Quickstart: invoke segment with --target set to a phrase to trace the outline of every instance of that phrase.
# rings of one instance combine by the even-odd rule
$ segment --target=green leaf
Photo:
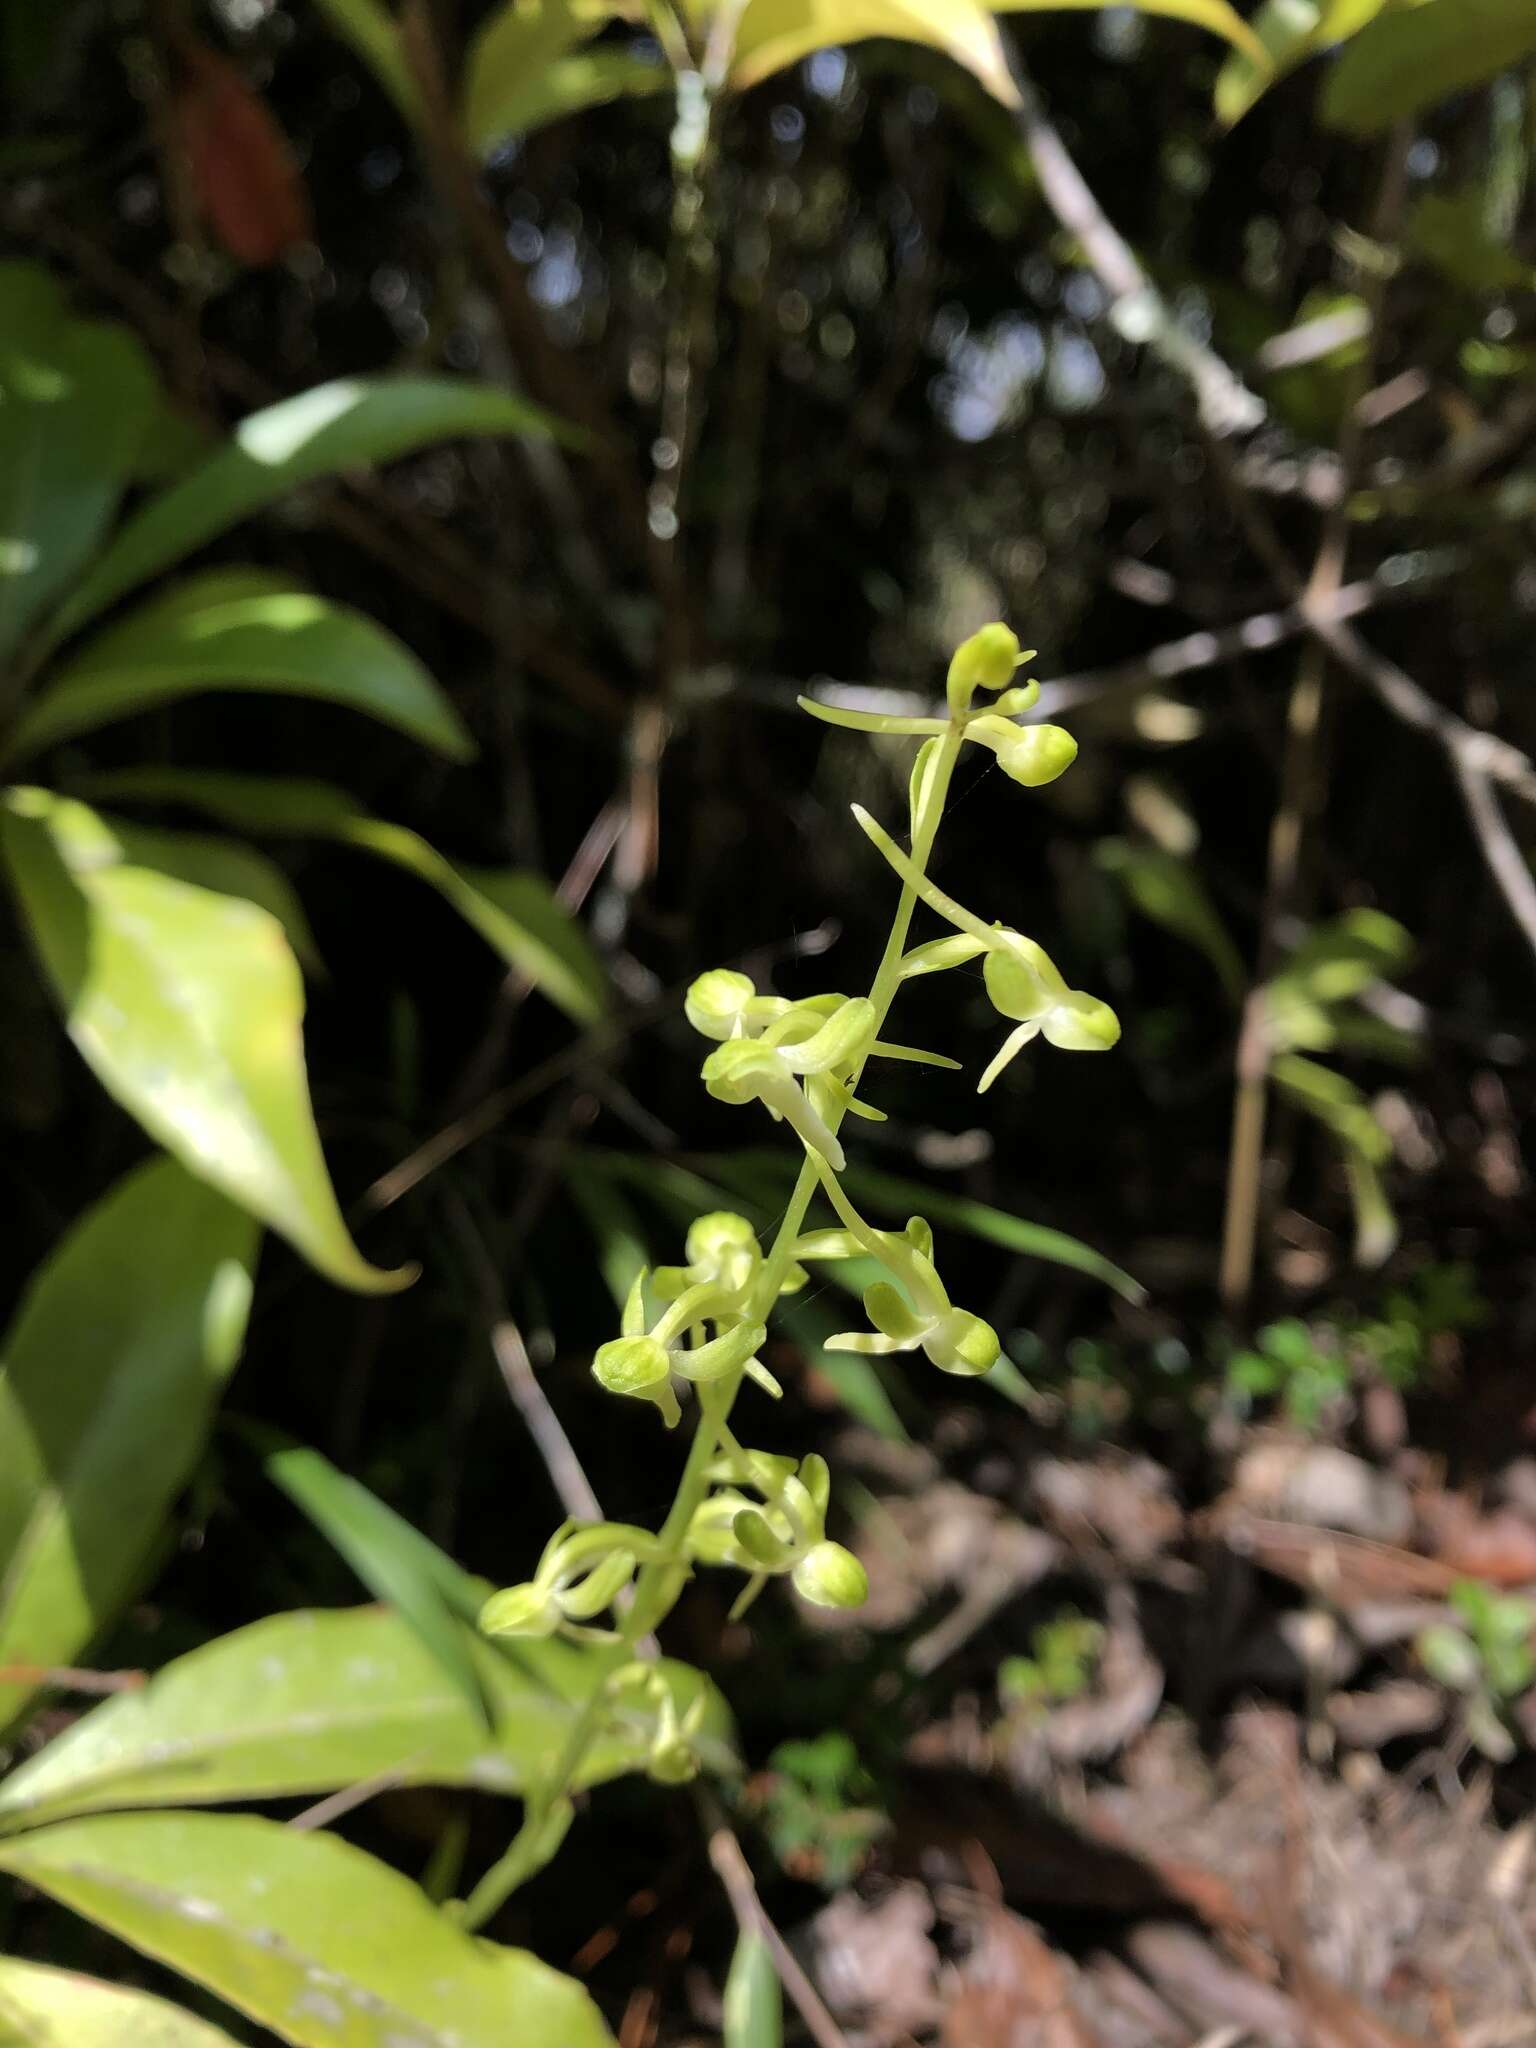
[[[1415,948],[1410,934],[1396,920],[1377,910],[1357,909],[1314,927],[1293,950],[1268,987],[1279,996],[1329,1006],[1353,999],[1384,978],[1407,967]]]
[[[731,79],[736,89],[745,90],[821,48],[877,37],[890,37],[939,49],[970,71],[1005,105],[1016,105],[1017,96],[996,24],[982,0],[749,0],[737,25]],[[714,0],[687,0],[687,11],[702,27],[717,11]]]
[[[330,700],[379,718],[456,761],[473,757],[475,742],[424,667],[404,645],[362,614],[294,588],[285,578],[252,569],[208,571],[156,596],[128,617],[97,636],[53,674],[44,693],[21,720],[12,751],[26,753],[174,700],[212,690],[269,691]]]
[[[1536,270],[1516,257],[1506,242],[1489,231],[1484,194],[1474,187],[1447,194],[1425,193],[1418,201],[1409,220],[1407,238],[1411,247],[1453,282],[1474,293],[1532,289],[1536,282]]]
[[[1268,66],[1268,53],[1238,12],[1224,0],[1130,0],[1138,14],[1165,14],[1169,20],[1183,20],[1195,29],[1206,29],[1248,55],[1257,66]],[[991,0],[994,14],[1040,14],[1100,12],[1117,0]]]
[[[844,1176],[850,1193],[902,1211],[921,1213],[937,1224],[947,1224],[998,1247],[1065,1266],[1103,1282],[1126,1300],[1138,1304],[1146,1299],[1145,1291],[1137,1281],[1098,1252],[1065,1233],[1014,1216],[975,1200],[857,1165]]]
[[[1240,1004],[1247,984],[1242,959],[1192,863],[1158,847],[1122,839],[1102,840],[1095,852],[1099,865],[1119,882],[1132,904],[1145,916],[1201,951],[1214,967],[1230,1000]]]
[[[612,1178],[600,1170],[597,1162],[571,1156],[563,1163],[562,1176],[595,1241],[601,1274],[616,1305],[622,1310],[637,1276],[649,1263],[643,1229],[631,1206]]]
[[[1425,4],[1384,11],[1351,41],[1328,76],[1319,108],[1323,122],[1361,136],[1380,132],[1449,95],[1485,81],[1536,52],[1536,0],[1425,0]]]
[[[1333,1135],[1342,1153],[1356,1222],[1355,1260],[1365,1268],[1383,1264],[1398,1242],[1399,1226],[1379,1171],[1392,1154],[1391,1140],[1361,1091],[1343,1075],[1294,1053],[1283,1053],[1272,1061],[1270,1072],[1277,1087]]]
[[[342,791],[317,781],[168,768],[129,771],[88,778],[81,787],[122,799],[186,804],[244,832],[326,837],[402,867],[436,890],[511,966],[580,1024],[596,1021],[607,1004],[607,982],[601,963],[578,923],[559,904],[543,879],[526,871],[481,869],[454,864],[408,828],[372,817]]]
[[[487,1723],[487,1706],[481,1680],[458,1620],[472,1621],[488,1591],[365,1487],[339,1471],[317,1452],[300,1445],[274,1451],[266,1459],[267,1476],[310,1518],[374,1594],[395,1609],[450,1680],[483,1728]]]
[[[258,1234],[249,1217],[169,1160],[157,1159],[133,1171],[80,1219],[32,1279],[8,1334],[0,1380],[0,1664],[67,1664],[94,1639],[130,1594],[202,1449],[213,1408],[243,1344]],[[0,1685],[0,1727],[9,1723],[37,1689],[32,1684]]]
[[[758,1933],[743,1932],[738,1938],[723,1996],[723,2048],[783,2048],[782,1999],[779,1981],[765,1941]]]
[[[90,2048],[236,2048],[228,2034],[155,1996],[67,1971],[0,1956],[0,2048]]]
[[[0,847],[19,892],[31,934],[73,1041],[102,1084],[168,1151],[290,1240],[319,1270],[338,1283],[368,1292],[392,1291],[409,1282],[412,1272],[383,1273],[365,1262],[349,1237],[328,1178],[308,1096],[301,1035],[303,977],[276,918],[258,906],[129,862],[107,823],[83,804],[36,789],[12,789],[0,804]]]
[[[528,1954],[477,1940],[458,1928],[405,1877],[333,1836],[289,1829],[262,1818],[208,1814],[121,1814],[61,1823],[0,1845],[0,1866],[195,1981],[299,2048],[508,2048],[510,2023],[521,2048],[612,2048],[611,2037],[585,1990]]]
[[[522,1794],[551,1770],[584,1704],[614,1666],[611,1655],[559,1641],[494,1646],[463,1633],[494,1718],[491,1733],[401,1616],[383,1606],[277,1614],[220,1638],[166,1665],[142,1691],[118,1695],[84,1715],[0,1785],[0,1823],[7,1831],[95,1811],[313,1796],[377,1777],[401,1784],[459,1785],[497,1794]],[[645,1767],[649,1731],[615,1721],[586,1753],[575,1783],[581,1789]],[[730,1761],[730,1723],[724,1704],[702,1674],[668,1659],[661,1665],[680,1716],[703,1693],[706,1699],[705,1736],[723,1767]]]
[[[244,898],[275,916],[296,956],[313,972],[324,972],[315,940],[303,907],[286,875],[272,860],[240,841],[199,833],[144,827],[101,813],[98,818],[126,864],[147,869],[220,894]]]
[[[76,576],[95,551],[137,462],[146,424],[155,409],[157,386],[154,370],[137,340],[121,325],[75,319],[51,274],[37,265],[0,263],[0,654],[8,653],[38,615]]]
[[[1264,0],[1250,23],[1270,61],[1264,65],[1250,52],[1239,48],[1224,62],[1215,86],[1215,110],[1222,124],[1231,127],[1251,108],[1267,89],[1314,53],[1347,40],[1374,18],[1390,0]]]
[[[630,94],[648,94],[672,85],[672,72],[661,62],[647,62],[623,47],[582,52],[581,47],[613,21],[638,19],[642,9],[608,0],[507,0],[487,19],[471,43],[465,69],[463,128],[471,147],[484,156],[512,135],[522,134],[580,109]]]
[[[1170,18],[1207,30],[1246,53],[1254,63],[1267,67],[1268,60],[1264,45],[1228,0],[1130,0],[1138,13]],[[995,13],[1070,11],[1099,11],[1116,0],[991,0]]]
[[[419,110],[417,89],[409,68],[393,13],[383,0],[318,0],[318,4],[338,35],[349,43],[374,73],[406,119],[415,125]]]
[[[301,485],[359,466],[393,460],[429,444],[478,435],[549,435],[563,429],[526,400],[469,379],[405,378],[338,379],[248,416],[215,454],[132,516],[52,621],[49,640],[56,645],[130,590]]]

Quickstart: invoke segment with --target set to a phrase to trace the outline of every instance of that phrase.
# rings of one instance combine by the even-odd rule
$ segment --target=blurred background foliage
[[[308,1069],[331,1173],[366,1258],[423,1275],[388,1301],[341,1294],[272,1243],[230,1414],[318,1447],[479,1573],[518,1578],[554,1519],[545,1471],[498,1374],[489,1335],[512,1321],[611,1513],[649,1522],[671,1496],[671,1445],[635,1449],[586,1374],[637,1266],[672,1251],[697,1208],[782,1206],[786,1173],[700,1092],[679,992],[705,966],[739,964],[788,993],[862,985],[883,935],[884,874],[846,822],[850,799],[892,815],[905,758],[797,715],[800,691],[874,709],[933,699],[949,648],[988,617],[1012,621],[1083,753],[1073,774],[1024,806],[962,786],[945,830],[944,886],[1049,941],[1069,980],[1105,991],[1128,1027],[1111,1061],[1020,1060],[985,1099],[896,1071],[888,1124],[860,1127],[858,1172],[925,1184],[924,1213],[966,1234],[957,1289],[1004,1332],[1021,1428],[1147,1442],[1186,1464],[1205,1430],[1263,1400],[1311,1428],[1352,1382],[1393,1377],[1426,1405],[1437,1449],[1475,1470],[1524,1418],[1533,1311],[1525,1132],[1532,1094],[1529,761],[1469,751],[1469,727],[1536,754],[1530,651],[1536,602],[1536,256],[1529,6],[1491,5],[1445,47],[1423,38],[1459,9],[1265,5],[1254,23],[1284,73],[1263,92],[1252,58],[1186,22],[1122,7],[1007,19],[1019,85],[925,37],[826,44],[720,98],[703,152],[676,134],[661,48],[627,9],[581,11],[557,79],[490,44],[505,9],[416,0],[397,18],[361,1],[9,0],[3,21],[6,253],[46,267],[79,308],[127,323],[170,395],[148,452],[174,478],[243,413],[324,380],[383,372],[471,376],[525,395],[577,430],[573,445],[472,438],[299,490],[205,554],[290,576],[382,623],[422,660],[479,746],[473,762],[438,757],[331,704],[270,696],[195,699],[50,749],[56,781],[195,767],[314,777],[417,833],[465,872],[545,876],[577,930],[536,889],[504,907],[539,928],[567,978],[500,960],[429,888],[329,839],[271,842],[313,932]],[[244,1433],[224,1427],[163,1539],[160,1576],[102,1655],[151,1664],[276,1607],[354,1597],[349,1572],[268,1483]],[[17,923],[3,931],[6,1275],[13,1290],[143,1145],[52,1033],[47,995]],[[942,1444],[990,1394],[860,1374],[819,1352],[837,1303],[797,1304],[772,1360],[791,1397],[764,1440],[804,1448],[808,1415]],[[824,1729],[854,1678],[765,1614],[749,1657],[786,1675],[746,1707],[749,1752]],[[796,1752],[772,1824],[803,1850],[821,1800],[864,1809],[862,1768]],[[947,1048],[988,1021],[978,976],[965,1007],[918,982],[900,1035]],[[1052,1252],[1030,1225],[1082,1240],[1138,1284]],[[699,1594],[681,1647],[704,1658],[721,1618]],[[189,823],[163,778],[155,822]]]

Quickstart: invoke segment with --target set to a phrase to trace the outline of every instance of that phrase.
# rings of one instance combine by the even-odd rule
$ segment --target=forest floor
[[[1513,2048],[1536,2043],[1536,1818],[1524,1819],[1536,1781],[1536,1691],[1499,1690],[1492,1661],[1455,1683],[1431,1677],[1419,1647],[1435,1628],[1469,1640],[1458,1592],[1471,1577],[1499,1591],[1506,1622],[1536,1578],[1536,1468],[1513,1425],[1481,1476],[1413,1447],[1402,1401],[1381,1393],[1334,1435],[1232,1421],[1208,1429],[1187,1472],[1019,1411],[952,1415],[932,1449],[893,1445],[851,1428],[829,1446],[857,1517],[872,1597],[860,1616],[820,1618],[807,1675],[779,1664],[770,1621],[725,1629],[725,1688],[734,1700],[775,1697],[798,1739],[770,1751],[737,1800],[737,1823],[751,1844],[769,1907],[819,1985],[850,2048],[1241,2048]],[[645,1890],[638,1909],[675,1929],[643,1943],[622,1927],[594,1947],[628,1951],[623,2048],[706,2041],[719,2025],[719,1968],[689,1928],[688,1888]],[[649,1948],[655,1983],[637,2000],[633,1975]],[[839,1668],[848,1672],[846,1714],[836,1708]]]

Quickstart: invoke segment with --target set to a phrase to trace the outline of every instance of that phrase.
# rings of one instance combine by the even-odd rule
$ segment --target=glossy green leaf
[[[77,1657],[128,1598],[203,1447],[214,1406],[243,1345],[258,1234],[252,1219],[170,1160],[156,1159],[133,1172],[81,1218],[33,1278],[7,1335],[0,1379],[0,1664],[56,1665]],[[36,1691],[30,1684],[0,1685],[0,1727],[9,1723]]]
[[[595,1022],[607,1003],[607,983],[602,965],[578,923],[561,907],[542,878],[527,871],[482,869],[454,864],[408,828],[372,817],[343,792],[327,784],[299,779],[163,768],[92,777],[84,787],[122,799],[186,804],[244,832],[329,838],[402,867],[436,890],[495,951],[578,1023]]]
[[[600,1167],[608,1182],[623,1181],[656,1202],[682,1231],[700,1214],[735,1208],[751,1214],[761,1231],[768,1231],[785,1198],[784,1158],[749,1152],[721,1168],[715,1182],[663,1159],[617,1152],[600,1153],[588,1148],[582,1162],[590,1169]],[[817,1292],[783,1298],[776,1313],[776,1325],[788,1335],[851,1415],[892,1442],[906,1442],[909,1436],[892,1402],[877,1364],[856,1354],[826,1351],[826,1340],[846,1326],[846,1315],[830,1310]],[[877,1275],[871,1262],[851,1260],[822,1269],[839,1285],[856,1295]]]
[[[520,1794],[553,1765],[578,1713],[614,1662],[600,1651],[558,1641],[494,1645],[463,1632],[493,1717],[490,1732],[402,1617],[385,1606],[283,1613],[241,1628],[170,1663],[142,1691],[116,1696],[84,1715],[0,1784],[0,1823],[7,1831],[95,1811],[313,1796],[378,1777],[400,1784],[458,1785],[498,1794]],[[645,1766],[649,1732],[616,1721],[586,1753],[575,1783],[589,1787]],[[661,1666],[680,1714],[706,1694],[705,1738],[722,1768],[731,1761],[730,1723],[722,1701],[701,1673],[667,1659]]]
[[[313,1521],[371,1592],[394,1608],[449,1679],[482,1728],[488,1723],[488,1709],[481,1680],[460,1623],[473,1620],[490,1588],[481,1586],[363,1485],[339,1471],[319,1453],[301,1445],[274,1450],[266,1460],[267,1475]]]
[[[51,273],[33,264],[0,263],[0,655],[9,652],[47,604],[74,579],[95,551],[135,468],[157,393],[155,373],[139,342],[121,325],[76,319]]]
[[[557,431],[555,423],[525,399],[470,380],[404,378],[338,379],[246,417],[217,453],[131,516],[55,617],[49,633],[54,643],[74,632],[132,588],[174,564],[300,485],[366,464],[382,463],[445,440],[484,435],[547,435]]]
[[[617,0],[508,0],[490,15],[470,44],[465,70],[463,127],[470,146],[483,156],[505,140],[587,107],[628,95],[661,91],[672,83],[671,71],[659,61],[646,61],[624,47],[581,48],[615,19],[641,19],[643,8]]]
[[[406,58],[394,15],[386,0],[318,0],[318,5],[340,37],[349,43],[374,73],[401,112],[413,123],[417,118],[419,98]]]
[[[1224,62],[1215,86],[1215,110],[1223,125],[1235,125],[1270,86],[1316,52],[1348,40],[1377,15],[1390,0],[1264,0],[1249,24],[1263,46],[1268,63],[1261,63],[1255,54],[1239,48]]]
[[[402,643],[357,611],[327,602],[263,570],[239,569],[210,571],[159,595],[94,638],[58,668],[20,723],[12,752],[25,753],[184,697],[219,690],[283,693],[331,701],[378,718],[454,760],[467,760],[476,752],[472,738],[425,668]]]
[[[1324,122],[1358,135],[1379,133],[1451,94],[1488,80],[1536,52],[1536,0],[1425,0],[1425,4],[1383,11],[1347,45],[1328,77],[1319,108]]]
[[[1229,0],[1130,0],[1136,12],[1173,19],[1206,30],[1246,53],[1255,64],[1266,67],[1268,60],[1263,44]],[[1114,0],[991,0],[993,11],[1000,14],[1063,11],[1100,11]]]
[[[975,75],[1003,104],[1015,105],[1017,97],[997,27],[982,0],[749,0],[737,25],[731,80],[738,89],[747,89],[819,49],[878,37],[890,37],[939,49]],[[714,0],[688,0],[688,10],[701,25],[715,13]]]
[[[160,1998],[73,1972],[0,1956],[0,2048],[236,2048],[231,2036]]]
[[[723,2048],[782,2048],[783,2034],[782,1996],[779,1981],[764,1939],[755,1932],[743,1932],[738,1939],[724,1990],[723,2007]]]
[[[410,1880],[337,1838],[247,1816],[145,1812],[67,1821],[0,1844],[0,1866],[206,1988],[299,2048],[510,2048],[612,2048],[611,2037],[584,1989],[526,1953],[474,1939],[432,1906]]]
[[[313,972],[322,971],[317,945],[301,902],[284,872],[269,858],[243,842],[208,834],[146,827],[100,813],[100,821],[119,851],[118,857],[128,865],[150,869],[179,881],[253,902],[276,918],[296,956]]]
[[[1099,864],[1120,883],[1131,903],[1145,916],[1201,951],[1215,969],[1229,998],[1240,1003],[1247,983],[1243,962],[1193,864],[1161,848],[1129,840],[1113,839],[1101,842],[1096,850]]]
[[[407,1285],[411,1272],[385,1273],[367,1264],[350,1239],[329,1181],[308,1097],[301,1033],[302,976],[277,919],[256,905],[127,861],[107,822],[84,805],[42,790],[15,789],[0,804],[0,847],[18,890],[33,940],[76,1046],[103,1085],[168,1151],[289,1239],[318,1269],[339,1284],[375,1293]]]

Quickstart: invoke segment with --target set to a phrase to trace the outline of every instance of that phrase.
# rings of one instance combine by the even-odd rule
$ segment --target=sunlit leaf
[[[612,2038],[584,1989],[523,1951],[503,1948],[463,1933],[402,1875],[331,1835],[289,1829],[269,1820],[235,1815],[140,1813],[67,1821],[0,1844],[0,1866],[206,1988],[299,2048],[509,2048],[509,2032],[530,2048],[612,2048]]]
[[[160,1998],[74,1972],[25,1962],[13,1957],[0,1957],[0,2048],[236,2048],[231,2036]]]
[[[140,344],[122,325],[75,319],[52,275],[37,265],[0,263],[0,655],[9,652],[45,606],[75,579],[96,548],[133,473],[158,400],[156,375]]]
[[[663,90],[672,83],[672,74],[659,59],[648,60],[623,47],[581,48],[612,21],[641,19],[644,8],[621,0],[508,0],[490,15],[470,44],[465,70],[463,126],[471,148],[484,155],[511,136],[525,133],[556,118],[620,97]]]
[[[78,629],[137,584],[173,565],[300,485],[359,466],[390,461],[428,445],[471,435],[547,435],[558,430],[550,418],[521,397],[470,380],[400,377],[343,379],[323,384],[247,417],[212,456],[129,518],[50,624],[53,643]]]
[[[460,1623],[473,1620],[490,1588],[480,1586],[368,1489],[341,1472],[317,1452],[301,1445],[274,1449],[265,1460],[268,1476],[301,1508],[352,1567],[367,1588],[395,1609],[453,1685],[483,1729],[488,1711],[481,1680]]]
[[[97,814],[126,864],[147,869],[220,894],[243,898],[263,908],[278,920],[295,955],[313,972],[322,970],[318,949],[301,902],[284,872],[268,857],[243,842],[204,833],[166,830],[142,826],[104,814]]]
[[[328,700],[374,716],[453,759],[468,760],[476,749],[465,727],[422,664],[403,644],[362,614],[294,588],[289,580],[254,569],[209,571],[161,594],[97,636],[58,668],[20,723],[12,751],[25,753],[173,700],[214,690],[275,692]]]
[[[416,120],[419,97],[407,63],[394,15],[386,0],[316,0],[338,35],[350,44],[363,59],[408,120]]]
[[[1267,66],[1265,47],[1229,0],[1130,0],[1136,12],[1177,20],[1206,30],[1245,52],[1256,65]],[[1115,0],[990,0],[995,13],[1074,11],[1100,11]]]
[[[70,1037],[101,1083],[169,1152],[290,1240],[317,1268],[338,1283],[373,1293],[407,1285],[411,1272],[386,1273],[367,1264],[351,1241],[331,1187],[309,1101],[302,1043],[303,988],[301,973],[276,918],[255,905],[129,862],[105,821],[83,804],[41,790],[14,789],[0,803],[0,842],[48,980],[64,1012]]]
[[[1261,63],[1255,54],[1239,48],[1224,62],[1215,86],[1215,107],[1219,119],[1227,126],[1235,125],[1269,87],[1314,53],[1347,40],[1375,17],[1390,0],[1264,0],[1249,24],[1262,44],[1268,63]]]
[[[607,1004],[607,981],[602,965],[577,921],[559,905],[544,879],[529,871],[481,869],[452,863],[408,828],[372,817],[343,792],[330,785],[298,779],[170,768],[128,771],[89,778],[89,790],[121,799],[186,804],[240,831],[263,834],[329,838],[402,867],[436,890],[506,962],[580,1023],[594,1022]]]
[[[988,8],[978,0],[749,0],[737,24],[732,82],[744,90],[820,49],[876,37],[890,37],[939,49],[973,73],[999,100],[1012,105],[1017,98],[998,31]],[[703,25],[714,15],[713,0],[688,0],[688,11]]]
[[[80,1219],[31,1280],[6,1339],[0,1378],[0,1665],[66,1664],[91,1642],[131,1593],[201,1450],[213,1409],[243,1344],[258,1233],[249,1216],[166,1158],[136,1169]],[[33,1683],[0,1684],[0,1727],[9,1723],[37,1690]]]
[[[1425,4],[1383,11],[1348,44],[1328,76],[1319,109],[1326,123],[1360,135],[1376,133],[1456,92],[1478,84],[1515,65],[1536,50],[1536,0],[1425,0]]]
[[[398,1784],[460,1785],[498,1794],[520,1794],[552,1765],[590,1695],[612,1669],[613,1659],[597,1650],[556,1641],[494,1646],[463,1632],[492,1715],[490,1731],[406,1622],[386,1606],[276,1614],[218,1639],[166,1665],[143,1690],[116,1696],[84,1715],[0,1784],[0,1826],[13,1829],[95,1811],[313,1796],[377,1777]],[[583,1788],[644,1767],[649,1730],[613,1722],[586,1753],[574,1782]],[[692,1668],[667,1660],[660,1664],[680,1714],[703,1692],[708,1702],[703,1739],[721,1765],[730,1761],[730,1723],[720,1695]]]

